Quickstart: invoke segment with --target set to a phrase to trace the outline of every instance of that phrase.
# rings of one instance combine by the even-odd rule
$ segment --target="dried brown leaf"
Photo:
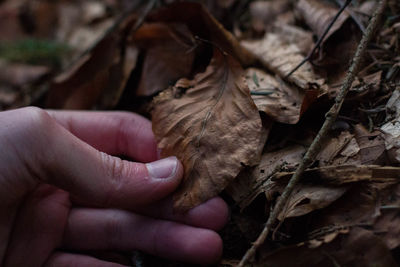
[[[295,43],[288,43],[281,35],[273,33],[267,33],[262,40],[242,41],[242,45],[256,55],[267,69],[283,78],[305,58]],[[291,75],[287,80],[304,90],[314,89],[319,90],[320,95],[327,91],[327,87],[324,79],[320,78],[313,70],[311,64],[307,62],[296,72]]]
[[[0,83],[10,85],[16,87],[20,87],[27,84],[35,82],[43,78],[50,73],[49,67],[43,66],[39,66],[20,64],[13,64],[2,62],[0,60]]]
[[[323,1],[317,0],[299,0],[296,5],[296,9],[303,18],[307,24],[313,31],[318,37],[321,37],[334,17],[338,13],[338,9]],[[329,39],[337,30],[341,28],[345,21],[349,18],[349,14],[347,12],[343,12],[335,23],[331,28],[325,38],[325,40]]]
[[[349,234],[341,234],[336,237],[334,241],[323,245],[315,249],[307,247],[307,243],[299,243],[299,244],[278,249],[272,252],[267,251],[259,253],[261,254],[254,266],[291,266],[296,267],[319,266],[353,266],[357,267],[370,266],[397,266],[395,261],[390,251],[381,239],[372,232],[359,227],[351,228]]]
[[[246,80],[251,92],[260,93],[266,93],[266,95],[252,95],[253,100],[260,111],[264,112],[274,120],[282,123],[295,124],[298,122],[301,116],[313,102],[317,99],[319,92],[318,90],[309,90],[303,91],[295,86],[291,86],[259,69],[251,68],[246,70]]]
[[[302,146],[297,145],[293,146],[290,146],[277,151],[269,152],[262,155],[260,163],[254,170],[242,172],[237,179],[228,186],[227,190],[228,192],[240,207],[242,209],[246,208],[258,195],[264,192],[267,194],[267,198],[271,199],[275,192],[279,191],[282,187],[280,185],[275,189],[276,183],[270,181],[269,178],[275,173],[282,170],[293,170],[301,160],[306,148]]]
[[[184,166],[184,177],[182,185],[175,194],[175,209],[185,211],[217,195],[235,178],[244,166],[252,166],[258,163],[261,148],[260,143],[262,127],[261,120],[256,107],[251,99],[248,89],[244,81],[243,71],[238,63],[231,57],[215,49],[213,58],[206,71],[195,76],[194,80],[180,79],[173,88],[161,93],[154,101],[154,110],[152,114],[153,130],[163,157],[174,155],[180,159]],[[181,91],[186,91],[183,95]]]
[[[140,80],[136,95],[143,96],[150,96],[166,88],[170,85],[175,83],[180,78],[190,76],[195,58],[195,42],[194,37],[186,26],[182,24],[146,23],[131,36],[131,42],[145,51],[145,56]]]
[[[126,37],[123,33],[130,29],[135,21],[135,17],[129,17],[120,27],[106,36],[89,52],[82,57],[65,72],[56,77],[53,81],[47,101],[49,107],[53,108],[76,109],[92,109],[96,104],[101,108],[111,108],[117,103],[122,92],[129,78],[126,74],[131,72],[133,68],[132,52],[127,50],[134,48],[126,46],[124,41]]]
[[[324,208],[328,206],[333,202],[339,198],[347,191],[347,187],[335,187],[312,185],[300,185],[295,189],[290,198],[287,204],[280,214],[279,213],[278,218],[281,222],[287,218],[302,216],[311,212],[315,210]]]
[[[179,23],[187,26],[193,35],[212,43],[232,56],[242,64],[244,65],[248,65],[256,61],[255,57],[240,45],[239,41],[232,35],[232,33],[225,29],[223,25],[216,20],[202,4],[191,2],[175,2],[165,8],[161,8],[152,13],[148,18],[149,22]]]

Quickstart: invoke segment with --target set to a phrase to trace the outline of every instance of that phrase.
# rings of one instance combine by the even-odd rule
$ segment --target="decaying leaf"
[[[280,35],[275,33],[267,33],[262,40],[248,41],[242,41],[242,45],[259,57],[260,60],[266,68],[283,78],[305,58],[296,44],[286,42],[284,38]],[[308,90],[312,89],[319,90],[320,95],[326,92],[327,88],[324,79],[320,78],[314,71],[310,63],[305,63],[300,69],[288,77],[288,81],[294,84],[304,90]]]
[[[318,168],[309,169],[304,172],[304,180],[309,181],[316,181],[320,180],[321,182],[333,185],[340,185],[354,182],[365,181],[385,180],[387,182],[391,181],[394,182],[398,176],[400,178],[400,168],[396,167],[382,167],[374,165],[344,165],[340,166],[330,166]],[[281,179],[288,180],[293,174],[293,172],[280,172],[275,174],[272,178],[272,180],[277,180]]]
[[[254,29],[258,32],[263,32],[267,28],[272,26],[274,21],[276,21],[278,16],[282,15],[285,12],[289,10],[289,6],[290,2],[287,0],[281,1],[255,1],[251,2],[249,9],[250,14],[252,19],[252,25]]]
[[[338,9],[325,2],[317,0],[299,0],[296,5],[296,9],[303,18],[307,24],[313,31],[318,37],[321,37],[337,13]],[[343,12],[335,23],[331,28],[326,36],[325,40],[329,39],[337,30],[341,28],[345,21],[349,18],[349,14],[347,12]]]
[[[347,131],[343,131],[338,137],[328,138],[327,137],[319,153],[316,158],[319,162],[320,167],[321,166],[325,166],[332,165],[334,158],[338,156],[340,152],[344,149],[353,138],[353,135],[351,134]]]
[[[243,76],[243,70],[233,58],[215,49],[213,58],[206,71],[195,76],[194,80],[180,79],[173,88],[163,92],[154,100],[154,109],[152,114],[153,130],[163,157],[174,155],[180,159],[184,166],[184,177],[182,185],[175,194],[175,209],[185,211],[215,196],[225,188],[238,174],[244,166],[252,166],[258,163],[261,150],[260,144],[262,125],[258,111],[251,98]]]
[[[263,253],[254,266],[260,267],[263,266],[291,266],[295,267],[318,266],[353,266],[357,267],[368,266],[396,266],[396,263],[389,249],[379,237],[373,234],[373,232],[359,227],[351,228],[349,234],[341,234],[332,242],[323,245],[315,249],[307,247],[306,242],[276,250],[271,253]]]
[[[394,118],[385,124],[381,127],[381,131],[384,133],[385,143],[386,150],[388,151],[389,160],[393,163],[397,164],[400,163],[400,90],[396,89],[393,93],[387,104],[386,108],[388,113],[388,118]]]
[[[257,93],[261,95],[252,95],[253,100],[260,111],[264,112],[274,120],[282,123],[295,124],[298,122],[301,116],[307,109],[317,98],[319,94],[319,90],[309,90],[303,91],[295,86],[291,86],[283,81],[276,78],[259,69],[250,68],[246,70],[246,81],[252,93]]]
[[[148,22],[180,23],[186,25],[194,36],[198,37],[204,41],[211,42],[232,56],[242,64],[244,65],[248,65],[256,61],[255,57],[240,45],[239,41],[234,37],[232,33],[225,29],[223,25],[218,22],[209,12],[204,6],[198,3],[190,2],[175,2],[165,7],[157,10],[148,16]]]
[[[0,83],[18,87],[29,84],[29,83],[33,83],[43,78],[50,73],[49,67],[45,66],[37,66],[21,64],[15,64],[7,63],[0,61]]]
[[[287,218],[302,216],[311,212],[315,210],[325,208],[340,197],[347,191],[347,187],[333,187],[329,186],[307,185],[301,185],[296,188],[292,194],[286,206],[278,216],[278,218],[281,222]]]
[[[272,196],[277,190],[273,189],[275,183],[271,183],[270,178],[273,174],[282,170],[293,170],[301,160],[305,150],[304,146],[294,145],[280,150],[266,153],[262,155],[260,163],[254,170],[242,172],[237,179],[228,186],[227,190],[228,192],[240,207],[242,209],[246,208],[258,195],[264,192],[267,194],[267,198],[272,198]]]
[[[130,53],[125,53],[126,49],[124,40],[126,37],[123,33],[132,26],[135,21],[135,17],[131,16],[118,29],[104,37],[92,50],[78,60],[68,71],[63,73],[54,79],[47,101],[48,107],[70,109],[91,109],[96,103],[103,108],[109,108],[116,104],[129,77],[124,74],[133,70],[132,58],[129,59]],[[126,57],[131,61],[125,61]]]
[[[173,84],[180,78],[190,76],[195,58],[195,50],[196,46],[194,38],[189,29],[183,24],[149,23],[145,24],[131,36],[131,42],[138,46],[146,52],[141,76],[136,95],[143,96],[150,96],[164,89]]]

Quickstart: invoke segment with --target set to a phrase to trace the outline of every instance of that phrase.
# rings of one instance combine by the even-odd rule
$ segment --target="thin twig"
[[[314,161],[315,157],[320,150],[321,144],[323,139],[328,133],[336,119],[346,96],[359,70],[361,61],[364,55],[368,45],[377,27],[380,18],[386,6],[387,0],[380,0],[379,7],[373,16],[359,44],[356,52],[354,56],[342,87],[335,100],[335,102],[326,115],[325,121],[320,130],[307,151],[302,161],[293,175],[281,196],[278,200],[276,205],[269,217],[269,218],[262,232],[257,239],[243,257],[238,267],[242,267],[253,258],[258,248],[263,244],[278,216],[281,212],[289,199],[290,195],[300,179],[301,176],[305,169]]]
[[[323,41],[330,30],[336,21],[340,16],[346,8],[351,2],[351,0],[346,0],[346,1],[332,20],[327,27],[322,35],[318,40],[311,52],[294,68],[287,74],[285,78],[287,79],[289,77],[295,72],[308,61],[309,61],[318,48],[319,49]]]

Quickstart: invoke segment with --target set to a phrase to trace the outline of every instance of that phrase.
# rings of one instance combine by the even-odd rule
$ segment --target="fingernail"
[[[178,165],[177,158],[175,157],[170,157],[163,159],[150,163],[146,164],[146,166],[148,170],[150,176],[155,179],[164,179],[169,178],[175,175],[177,168],[177,163]]]

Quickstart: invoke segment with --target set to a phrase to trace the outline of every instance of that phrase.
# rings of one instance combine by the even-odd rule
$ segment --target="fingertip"
[[[224,200],[220,197],[215,197],[189,211],[188,214],[188,221],[195,223],[195,226],[200,227],[206,228],[217,231],[221,229],[225,226],[229,219],[229,210],[228,206]]]
[[[211,230],[205,229],[198,229],[196,233],[197,234],[193,234],[193,244],[187,244],[188,250],[187,255],[191,257],[186,260],[195,263],[204,265],[214,264],[218,262],[222,256],[223,250],[223,242],[220,236],[215,232]]]

